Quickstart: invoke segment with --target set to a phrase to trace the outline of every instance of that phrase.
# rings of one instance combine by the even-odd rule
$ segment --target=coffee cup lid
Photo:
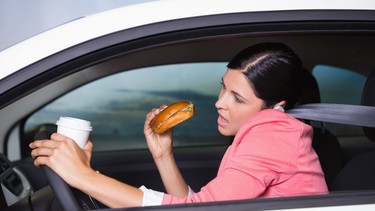
[[[56,121],[56,125],[66,127],[77,129],[79,130],[92,131],[92,128],[91,123],[92,122],[81,119],[71,117],[61,116],[57,122]]]

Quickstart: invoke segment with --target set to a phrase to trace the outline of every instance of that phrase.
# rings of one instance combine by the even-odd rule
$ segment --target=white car
[[[137,187],[143,185],[156,190],[164,191],[159,175],[145,143],[143,125],[146,113],[153,107],[181,100],[189,100],[197,107],[194,118],[177,126],[174,130],[176,160],[187,182],[196,192],[215,176],[224,151],[231,142],[231,138],[223,137],[217,131],[215,102],[220,86],[220,78],[226,69],[226,64],[235,53],[247,46],[260,42],[283,42],[292,48],[302,58],[304,66],[312,75],[305,80],[304,96],[296,110],[291,110],[290,114],[314,126],[314,147],[319,156],[330,192],[330,194],[289,197],[246,199],[248,200],[137,208],[137,210],[351,210],[375,210],[375,53],[375,3],[371,0],[354,1],[342,0],[236,1],[207,0],[203,1],[165,1],[149,2],[120,8],[81,18],[57,27],[24,41],[0,52],[0,210],[66,210],[95,209],[112,210],[68,186],[58,177],[44,168],[34,167],[28,146],[38,132],[46,130],[52,132],[56,130],[56,122],[60,116],[70,116],[90,120],[94,126],[89,138],[94,144],[92,167],[107,175]]]

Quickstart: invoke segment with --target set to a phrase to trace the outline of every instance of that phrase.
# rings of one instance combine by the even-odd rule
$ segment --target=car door
[[[57,117],[66,115],[88,119],[94,123],[94,130],[90,137],[95,145],[91,166],[104,174],[137,186],[144,185],[159,190],[164,190],[150,154],[145,146],[142,131],[144,116],[151,109],[163,103],[170,103],[180,100],[190,100],[196,104],[198,112],[194,118],[175,128],[176,146],[175,150],[177,162],[188,182],[196,191],[215,175],[223,153],[231,141],[231,137],[224,138],[213,132],[216,124],[214,102],[221,74],[225,69],[225,63],[240,49],[251,44],[267,40],[284,42],[292,46],[305,60],[307,69],[314,67],[316,60],[336,62],[325,58],[329,53],[320,55],[318,50],[336,53],[340,52],[337,47],[344,43],[350,48],[363,50],[363,59],[367,58],[368,47],[375,42],[369,34],[373,33],[373,13],[365,11],[355,13],[324,11],[301,11],[292,13],[276,12],[230,14],[172,21],[155,24],[125,30],[97,38],[64,50],[29,66],[3,80],[0,89],[2,94],[0,100],[1,110],[0,115],[11,123],[4,121],[2,132],[6,129],[4,152],[31,180],[36,190],[47,184],[42,171],[33,165],[28,145],[33,139],[36,132],[43,129],[54,131]],[[358,192],[333,195],[275,199],[260,199],[240,202],[210,204],[213,208],[254,209],[291,208],[361,204],[372,204],[373,192],[365,193]],[[355,15],[366,20],[346,24]],[[168,209],[188,209],[192,206],[182,207],[177,206]],[[133,74],[141,73],[141,79],[135,79]],[[356,37],[346,33],[352,29]],[[110,86],[116,83],[122,85],[117,88]],[[107,87],[113,87],[108,92],[103,92]],[[101,81],[113,77],[114,81]],[[207,209],[203,206],[196,209]],[[344,64],[346,59],[339,62]],[[117,119],[118,123],[112,124]]]

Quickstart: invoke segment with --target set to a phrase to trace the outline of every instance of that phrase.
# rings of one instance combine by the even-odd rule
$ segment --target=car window
[[[330,66],[324,65],[317,65],[312,71],[312,73],[315,77],[318,83],[320,91],[321,99],[321,103],[329,103],[350,104],[359,105],[361,102],[361,96],[362,92],[366,79],[366,77],[354,71],[337,67]]]
[[[193,118],[175,127],[174,132],[174,146],[183,146],[207,145],[228,143],[228,139],[220,135],[217,129],[217,112],[214,105],[220,90],[220,80],[226,69],[226,63],[193,63],[166,65],[150,67],[121,72],[92,82],[76,89],[53,101],[30,116],[25,123],[24,132],[27,134],[43,125],[52,127],[60,116],[68,116],[85,119],[92,122],[93,130],[90,135],[90,139],[94,144],[94,151],[102,151],[147,148],[143,132],[143,127],[146,115],[150,110],[163,104],[169,104],[179,101],[191,101],[195,106],[196,111]]]
[[[318,65],[313,68],[312,73],[316,79],[319,87],[321,99],[321,103],[329,103],[346,104],[359,105],[361,102],[361,97],[364,86],[366,79],[366,77],[354,71],[342,68],[332,66],[324,65]],[[344,138],[350,137],[363,136],[363,131],[361,127],[347,125],[335,124],[326,123],[326,127],[334,134],[338,137]]]

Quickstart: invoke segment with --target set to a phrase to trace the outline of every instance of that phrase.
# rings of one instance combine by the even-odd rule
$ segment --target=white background
[[[142,2],[151,1],[149,0],[0,0],[0,51],[27,38],[54,27],[77,18],[114,8]]]

